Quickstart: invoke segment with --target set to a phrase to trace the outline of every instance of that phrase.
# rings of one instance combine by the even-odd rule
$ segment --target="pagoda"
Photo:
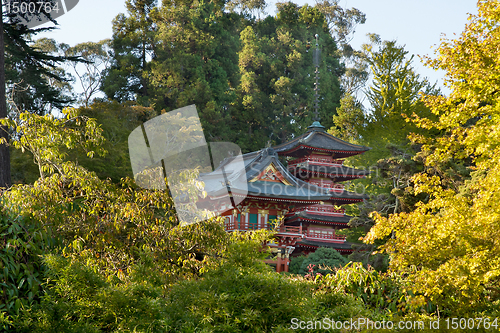
[[[316,35],[316,48],[313,55],[313,59],[315,67],[315,103],[314,110],[315,115],[313,123],[306,132],[290,141],[274,147],[275,151],[281,156],[285,156],[288,161],[288,170],[293,176],[306,182],[325,189],[331,193],[332,199],[323,203],[297,207],[290,211],[285,218],[285,224],[289,226],[299,226],[303,232],[305,237],[296,243],[297,249],[294,254],[307,254],[321,246],[332,247],[344,254],[352,252],[351,244],[346,242],[344,236],[337,235],[336,231],[348,227],[348,223],[351,217],[346,215],[342,206],[364,200],[359,196],[332,196],[336,193],[347,193],[342,182],[366,176],[370,172],[348,167],[343,165],[345,158],[366,152],[370,148],[346,142],[327,133],[319,121],[319,62],[320,52],[318,42],[318,35]]]
[[[217,207],[218,214],[224,217],[226,232],[271,229],[275,220],[282,221],[277,227],[276,242],[268,244],[274,251],[277,258],[268,262],[276,265],[278,271],[288,271],[289,256],[293,254],[308,253],[321,246],[332,247],[343,253],[352,252],[351,244],[347,243],[344,236],[336,234],[336,230],[346,227],[350,217],[345,215],[340,205],[361,202],[366,196],[348,191],[336,183],[337,179],[349,179],[363,177],[366,172],[342,166],[337,157],[363,152],[368,148],[350,144],[321,131],[312,128],[303,135],[314,140],[294,140],[274,148],[268,148],[243,155],[244,170],[230,169],[232,158],[228,158],[222,161],[219,167],[209,174],[204,176],[205,188],[209,190],[206,197],[198,204],[201,208],[204,202],[210,201],[210,207]],[[295,159],[286,167],[281,162],[278,155],[293,156],[294,152],[300,152]],[[230,190],[230,195],[237,204],[232,207],[227,207],[228,186]],[[320,159],[320,167],[327,165],[325,170],[316,167],[316,159]],[[219,182],[223,174],[227,182]],[[327,176],[322,175],[326,170],[331,171]],[[245,185],[241,182],[242,178],[246,179]],[[322,149],[321,154],[315,150]],[[318,172],[323,176],[317,177]]]
[[[277,227],[276,241],[268,245],[274,250],[276,258],[266,262],[276,265],[276,271],[288,271],[289,259],[291,255],[307,254],[314,251],[319,247],[331,247],[344,254],[352,253],[352,245],[346,241],[345,236],[337,234],[337,230],[347,228],[351,217],[346,215],[342,206],[363,201],[367,196],[346,190],[342,182],[366,176],[369,172],[349,167],[344,165],[345,158],[366,152],[370,148],[346,142],[327,133],[319,121],[318,112],[319,94],[319,50],[317,41],[314,59],[316,69],[315,98],[315,116],[313,124],[308,127],[306,132],[290,141],[279,145],[243,155],[244,171],[230,166],[234,158],[225,158],[218,168],[204,178],[208,196],[201,201],[210,202],[210,207],[217,207],[218,215],[225,217],[225,231],[269,229],[273,226],[273,221],[281,221]],[[280,161],[280,156],[288,161],[286,166]],[[228,192],[233,204],[228,208]],[[225,182],[220,181],[222,175]]]
[[[298,206],[289,211],[284,222],[286,226],[300,226],[305,238],[296,243],[295,254],[306,254],[320,247],[332,247],[341,253],[352,253],[351,244],[345,241],[345,237],[337,234],[337,230],[346,228],[351,217],[346,215],[341,205],[356,203],[364,200],[364,195],[334,195],[345,193],[353,193],[345,190],[343,181],[361,178],[369,174],[369,171],[360,170],[343,165],[345,158],[365,152],[370,148],[349,143],[328,134],[317,120],[309,127],[307,132],[288,142],[274,147],[276,153],[289,159],[287,168],[290,174],[298,179],[326,190],[330,193],[331,199],[318,204],[304,205]]]

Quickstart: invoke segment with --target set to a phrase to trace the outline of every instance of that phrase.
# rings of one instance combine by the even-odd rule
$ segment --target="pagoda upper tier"
[[[371,148],[346,142],[327,133],[324,127],[319,122],[315,121],[308,129],[305,133],[297,137],[292,140],[274,147],[273,148],[278,154],[298,158],[306,156],[315,153],[324,153],[337,158],[342,158],[363,153],[371,149]]]
[[[289,161],[288,166],[289,172],[299,179],[307,179],[313,177],[320,177],[330,179],[334,182],[340,182],[364,177],[370,174],[370,171],[357,169],[343,165],[343,160],[338,160],[334,159],[330,156],[324,156],[312,154],[311,155]],[[330,187],[327,183],[315,184],[324,187]]]
[[[278,202],[282,201],[292,203],[317,204],[325,202],[329,202],[333,204],[347,204],[361,201],[366,197],[362,195],[342,189],[321,187],[314,184],[303,181],[293,176],[280,161],[275,151],[271,148],[267,148],[259,151],[246,154],[243,155],[245,170],[233,170],[223,167],[227,164],[230,163],[231,159],[224,160],[218,168],[209,174],[205,174],[203,178],[207,189],[209,189],[207,199],[214,200],[227,196],[227,184],[230,188],[231,194],[236,197],[257,198],[260,200],[269,200]],[[220,182],[221,176],[217,174],[224,171],[229,183],[225,184]],[[241,178],[243,172],[246,176],[246,180],[245,184],[237,180]]]

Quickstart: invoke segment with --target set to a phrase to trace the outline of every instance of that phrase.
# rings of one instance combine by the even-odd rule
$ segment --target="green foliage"
[[[95,174],[66,162],[63,166],[64,174],[55,174],[31,185],[16,186],[5,195],[9,205],[21,215],[30,217],[40,225],[50,225],[64,239],[65,253],[81,257],[96,263],[107,275],[114,275],[120,270],[125,271],[131,264],[140,259],[145,252],[154,259],[163,275],[173,278],[179,275],[197,274],[217,263],[216,259],[227,243],[228,237],[222,225],[216,221],[195,224],[185,227],[178,226],[174,213],[172,201],[168,193],[137,188],[130,179],[126,179],[119,185],[98,179]]]
[[[39,297],[39,292],[41,283],[44,277],[41,262],[38,256],[47,251],[50,247],[54,247],[55,243],[49,231],[43,230],[30,223],[25,219],[12,214],[0,206],[0,234],[1,238],[0,259],[0,314],[1,312],[0,326],[3,330],[7,329],[10,325],[12,317],[19,314],[20,309],[32,306]]]
[[[408,280],[412,284],[434,303],[454,314],[481,311],[498,307],[500,296],[498,288],[500,277],[499,254],[496,240],[499,236],[498,211],[500,171],[499,166],[498,112],[499,106],[498,93],[498,58],[500,10],[498,1],[480,1],[478,15],[472,16],[462,35],[455,40],[442,42],[436,59],[428,62],[433,66],[447,71],[447,81],[452,91],[449,97],[439,96],[426,96],[425,103],[439,119],[415,118],[416,123],[423,128],[437,130],[442,133],[436,137],[413,136],[414,140],[422,144],[422,155],[425,159],[425,165],[434,168],[446,164],[452,159],[461,160],[464,165],[472,164],[471,180],[462,180],[456,183],[444,174],[423,172],[414,176],[415,192],[427,195],[429,200],[417,204],[413,212],[396,214],[389,217],[375,216],[377,222],[365,240],[370,242],[393,235],[381,249],[392,255],[391,268],[402,274],[407,274]],[[408,271],[413,266],[419,270]]]
[[[361,300],[368,306],[374,309],[385,311],[389,313],[406,313],[423,309],[429,313],[435,310],[430,303],[426,303],[423,297],[415,295],[410,287],[400,275],[393,273],[381,273],[376,271],[372,268],[364,268],[362,264],[351,262],[334,272],[323,277],[319,276],[317,280],[320,285],[327,287],[330,292],[334,293],[343,292],[352,295]]]
[[[336,44],[329,32],[324,16],[318,8],[305,5],[301,7],[289,2],[279,4],[276,18],[269,18],[260,22],[254,28],[255,34],[258,39],[261,52],[265,55],[265,59],[260,70],[259,86],[264,95],[262,114],[264,122],[258,123],[248,129],[249,134],[260,128],[266,129],[260,147],[270,143],[281,143],[291,139],[295,135],[304,131],[312,122],[312,112],[314,104],[314,70],[311,47],[316,43],[313,35],[318,34],[321,51],[320,68],[320,87],[329,87],[320,91],[321,97],[319,115],[324,126],[328,127],[332,125],[332,111],[339,105],[340,95],[340,84],[338,78],[342,73]],[[248,131],[241,130],[241,136]],[[242,114],[248,114],[243,109]]]
[[[163,332],[167,331],[163,291],[160,287],[145,283],[125,282],[117,278],[111,281],[96,272],[96,268],[55,255],[46,255],[43,260],[48,270],[46,274],[48,282],[44,286],[44,294],[39,304],[34,305],[29,309],[21,312],[15,323],[15,332],[118,332]]]
[[[309,308],[303,304],[311,302],[311,292],[305,283],[294,283],[285,277],[270,271],[260,271],[236,269],[232,266],[224,266],[219,270],[215,271],[200,281],[185,281],[174,286],[168,297],[169,305],[169,323],[174,331],[186,331],[207,329],[211,331],[220,331],[229,330],[233,332],[241,332],[249,330],[260,332],[269,332],[275,329],[289,327],[291,318],[307,317]]]
[[[238,66],[237,49],[241,17],[234,13],[224,12],[224,2],[214,1],[199,2],[195,1],[164,1],[153,23],[157,28],[155,53],[144,75],[147,80],[151,105],[159,112],[163,110],[168,111],[194,103],[198,110],[207,141],[234,141],[229,132],[233,120],[229,108],[234,96],[232,89],[237,85]]]
[[[89,263],[54,255],[45,255],[44,259],[47,281],[44,285],[44,295],[39,303],[21,311],[15,322],[15,332],[119,332],[191,332],[195,331],[218,332],[222,331],[239,332],[291,332],[290,325],[292,317],[310,320],[321,320],[326,317],[336,320],[347,320],[358,317],[371,317],[372,313],[364,308],[363,303],[341,292],[333,293],[323,286],[308,280],[287,277],[270,271],[268,267],[257,262],[243,263],[228,261],[215,270],[209,272],[199,279],[180,281],[167,290],[160,284],[152,283],[150,275],[143,275],[148,262],[131,268],[133,279],[123,278],[106,279]],[[232,249],[231,253],[240,252],[236,257],[255,256],[254,250],[247,247]],[[248,243],[260,245],[260,236],[256,235]]]
[[[10,149],[11,175],[13,184],[23,184],[34,183],[39,177],[39,170],[35,163],[34,164],[33,155],[30,153],[25,151],[24,153],[17,149],[15,149],[11,144]]]
[[[113,57],[111,66],[106,69],[102,83],[101,90],[106,94],[108,98],[123,102],[136,99],[143,102],[146,106],[148,103],[148,83],[145,72],[149,67],[149,58],[153,56],[154,40],[155,32],[156,28],[153,22],[153,16],[155,15],[157,2],[156,0],[127,0],[125,4],[129,15],[119,14],[113,21],[113,36],[111,44]]]
[[[81,102],[83,106],[88,107],[93,96],[98,93],[104,79],[105,70],[109,65],[111,58],[109,51],[110,45],[110,39],[106,39],[98,42],[92,42],[80,43],[72,47],[66,44],[60,45],[61,50],[64,51],[65,56],[79,58],[79,61],[70,62],[71,66],[79,81],[82,92],[79,102]]]
[[[110,178],[114,183],[119,183],[122,177],[132,177],[128,145],[128,136],[137,126],[150,119],[156,114],[153,109],[136,105],[130,102],[122,104],[115,102],[94,102],[88,107],[82,107],[65,110],[70,113],[64,119],[57,119],[50,116],[38,117],[25,114],[21,120],[9,123],[17,128],[17,138],[12,145],[25,150],[22,152],[11,148],[12,177],[14,183],[32,183],[39,177],[41,172],[45,176],[45,172],[35,167],[39,157],[41,165],[45,168],[50,167],[48,159],[54,164],[51,173],[55,168],[59,168],[62,162],[70,160],[76,161],[88,170],[95,172],[99,178],[104,179]],[[32,140],[30,135],[46,133],[44,137],[37,137]],[[36,159],[31,151],[37,146]],[[90,156],[92,149],[101,153]],[[22,135],[28,135],[29,139],[22,139]],[[47,140],[51,137],[60,141]],[[81,121],[80,125],[75,126],[78,120]],[[82,140],[87,140],[82,148]],[[57,155],[57,159],[53,158]]]
[[[300,256],[291,258],[289,268],[289,272],[295,274],[299,274],[300,269],[303,262],[306,258],[307,257],[302,255]]]
[[[355,93],[364,86],[368,78],[368,65],[366,61],[366,56],[363,52],[353,49],[349,43],[353,36],[356,26],[360,24],[364,24],[366,20],[366,15],[356,8],[342,8],[339,4],[339,0],[325,0],[317,2],[315,7],[323,14],[331,34],[337,43],[338,51],[341,55],[340,61],[345,70],[343,74],[340,78],[342,91],[346,97]]]
[[[49,113],[55,108],[61,110],[72,101],[72,97],[66,89],[60,89],[70,81],[65,73],[56,67],[63,62],[76,59],[52,54],[49,50],[40,48],[40,44],[33,43],[32,37],[38,33],[54,29],[54,27],[31,29],[23,24],[19,24],[19,19],[15,13],[2,12],[5,18],[3,26],[5,34],[4,40],[5,54],[5,80],[7,95],[11,97],[10,105],[11,111],[26,111],[42,115]],[[30,16],[29,11],[17,15]],[[34,2],[24,0],[23,2]]]
[[[141,105],[152,106],[157,112],[168,111],[191,104],[197,105],[207,141],[228,141],[237,143],[245,152],[260,149],[269,144],[282,143],[311,124],[310,114],[313,104],[312,52],[308,52],[315,34],[319,34],[322,52],[321,71],[321,85],[327,87],[321,94],[321,118],[326,126],[331,126],[331,113],[338,105],[340,90],[338,78],[342,73],[335,41],[330,34],[324,15],[318,8],[305,5],[300,7],[292,3],[279,4],[276,17],[269,16],[262,20],[254,21],[245,13],[238,14],[228,9],[234,6],[243,7],[242,12],[260,7],[263,3],[228,3],[213,0],[205,2],[191,1],[172,2],[166,0],[159,9],[154,8],[155,1],[127,1],[128,15],[121,14],[114,20],[113,55],[113,64],[107,72],[102,88],[110,98],[122,101],[136,99]]]
[[[334,127],[329,130],[329,133],[339,138],[349,142],[356,142],[360,136],[360,132],[364,132],[363,126],[366,126],[367,121],[361,104],[351,95],[344,95],[340,101],[340,107],[337,108],[337,115],[333,116]]]
[[[146,253],[152,257],[165,278],[172,280],[181,275],[196,275],[216,264],[220,253],[224,250],[229,238],[220,222],[216,220],[183,227],[178,226],[172,199],[166,191],[152,191],[139,188],[128,178],[122,179],[118,185],[108,180],[101,180],[95,174],[72,162],[65,162],[66,149],[81,147],[101,150],[102,136],[95,120],[78,114],[76,109],[68,109],[69,119],[56,119],[50,116],[43,117],[26,113],[21,115],[22,123],[15,124],[23,136],[14,144],[33,153],[41,171],[48,170],[50,175],[42,177],[32,185],[17,185],[4,194],[5,206],[13,212],[29,219],[31,223],[45,230],[50,227],[63,241],[64,253],[93,262],[106,276],[114,276],[139,260]]]
[[[56,171],[62,173],[61,168],[67,154],[65,149],[70,149],[79,148],[84,150],[88,156],[93,156],[95,152],[91,149],[96,149],[99,154],[104,154],[105,152],[100,146],[103,140],[102,131],[94,119],[83,116],[78,116],[76,109],[67,108],[63,110],[65,118],[56,118],[52,115],[41,116],[27,112],[21,113],[18,120],[1,119],[0,122],[13,128],[15,132],[13,136],[18,137],[12,142],[14,146],[24,152],[26,150],[32,153],[35,162],[38,166],[41,178],[44,179],[46,174],[50,174]]]
[[[380,272],[386,272],[388,268],[389,264],[389,256],[378,253],[374,253],[375,247],[365,247],[362,245],[353,245],[354,251],[348,256],[348,260],[355,262],[361,262],[365,268],[371,267],[376,270]]]
[[[115,183],[119,183],[121,178],[128,177],[133,177],[129,156],[128,137],[133,130],[144,122],[154,117],[156,114],[152,108],[143,107],[130,102],[121,104],[114,102],[94,102],[88,107],[81,107],[76,110],[77,115],[85,117],[93,118],[99,125],[102,130],[102,135],[105,140],[100,146],[109,153],[104,156],[98,156],[90,157],[78,150],[74,151],[68,152],[68,159],[78,161],[78,164],[95,173],[101,179],[105,179],[109,178]]]
[[[240,332],[252,331],[257,332],[290,332],[291,318],[298,318],[302,320],[321,320],[326,317],[336,320],[348,320],[357,316],[370,315],[360,302],[349,296],[342,293],[335,293],[318,290],[313,282],[297,278],[293,278],[265,270],[256,270],[252,267],[240,268],[224,265],[219,269],[208,274],[200,281],[185,281],[174,286],[168,297],[170,326],[175,331],[200,331],[217,332],[223,331]]]
[[[403,46],[399,46],[393,41],[386,41],[381,44],[379,35],[371,35],[372,44],[364,46],[364,58],[369,65],[373,76],[373,82],[366,93],[371,107],[366,111],[353,95],[345,95],[341,101],[341,105],[337,110],[337,115],[333,117],[335,125],[329,132],[347,141],[371,147],[370,151],[350,159],[348,163],[370,169],[371,173],[366,179],[355,180],[351,185],[356,189],[363,188],[366,193],[370,194],[369,199],[360,204],[357,216],[350,221],[349,226],[363,228],[365,233],[373,226],[374,220],[370,214],[377,211],[382,217],[403,211],[412,211],[416,203],[426,199],[426,195],[416,193],[412,177],[425,169],[422,157],[416,158],[419,153],[419,146],[412,145],[408,137],[414,133],[426,136],[436,135],[437,131],[420,128],[408,120],[414,115],[424,116],[432,118],[432,114],[421,98],[421,93],[437,94],[436,89],[418,75],[412,67],[413,57],[408,58]],[[368,245],[356,244],[355,251],[349,259],[376,266],[380,270],[386,270],[386,259],[379,254],[374,253],[375,247],[385,242],[388,238],[380,238],[377,243]],[[364,235],[359,235],[353,242],[358,243],[359,236]]]
[[[336,268],[340,267],[344,265],[349,261],[334,249],[325,247],[320,247],[313,253],[309,254],[306,258],[302,263],[299,270],[299,274],[305,275],[310,274],[314,276],[319,273],[322,274],[327,274]]]
[[[378,160],[392,156],[390,147],[395,145],[407,149],[410,143],[408,136],[412,133],[419,133],[425,135],[435,134],[408,121],[414,114],[419,116],[432,117],[430,110],[426,107],[421,99],[421,93],[436,95],[440,93],[418,74],[414,70],[412,66],[413,56],[408,59],[404,46],[398,46],[395,41],[385,41],[381,43],[379,36],[375,35],[371,44],[364,44],[364,59],[370,66],[373,81],[366,94],[371,107],[366,111],[353,95],[345,94],[341,101],[341,105],[337,110],[337,115],[333,118],[335,127],[330,129],[330,133],[351,142],[371,147],[374,149],[352,159],[351,163],[371,168]]]

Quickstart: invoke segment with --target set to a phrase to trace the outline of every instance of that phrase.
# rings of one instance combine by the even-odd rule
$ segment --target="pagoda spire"
[[[320,121],[319,114],[319,78],[320,54],[321,52],[319,48],[319,35],[315,33],[316,44],[316,48],[313,52],[313,63],[315,67],[315,74],[314,93],[315,91],[314,98],[315,96],[314,103],[314,121],[312,125],[308,127],[311,130],[324,131],[325,127],[320,124],[319,119]]]
[[[319,35],[317,34],[315,35],[316,41],[316,48],[313,52],[313,61],[315,68],[315,81],[314,85],[315,97],[314,103],[315,101],[314,110],[314,121],[318,121],[319,123],[319,71],[320,57],[319,40],[318,42]]]

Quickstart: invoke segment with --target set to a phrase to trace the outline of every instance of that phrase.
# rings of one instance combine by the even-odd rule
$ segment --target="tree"
[[[50,80],[53,79],[60,82],[64,82],[68,79],[61,75],[60,77],[58,72],[54,70],[59,64],[68,60],[78,60],[75,58],[70,58],[63,56],[47,53],[35,46],[32,37],[38,33],[44,31],[50,31],[51,28],[28,29],[25,25],[18,23],[4,23],[5,31],[5,45],[6,59],[5,65],[6,75],[6,81],[8,94],[12,96],[13,105],[12,110],[24,110],[42,115],[51,111],[46,107],[47,103],[60,110],[65,106],[72,101],[71,96],[65,95],[55,86],[51,85]]]
[[[264,62],[268,60],[266,55],[262,51],[262,45],[258,41],[254,30],[250,25],[241,32],[240,36],[241,50],[238,54],[239,62],[240,84],[236,91],[236,103],[238,106],[233,109],[238,109],[236,122],[247,128],[241,128],[241,133],[236,139],[238,144],[246,148],[258,144],[262,144],[262,142],[256,142],[258,137],[267,136],[266,129],[269,127],[265,125],[267,113],[263,112],[265,103],[269,97],[261,91],[260,77],[263,73]],[[243,135],[246,131],[247,135]]]
[[[366,56],[363,52],[353,49],[349,43],[357,25],[365,23],[366,19],[365,14],[356,8],[345,9],[340,6],[338,0],[325,0],[317,2],[316,8],[324,15],[332,36],[333,36],[341,54],[341,62],[345,67],[345,71],[341,78],[341,84],[344,94],[348,95],[355,94],[366,82],[368,78],[368,65],[366,61]]]
[[[14,147],[31,152],[39,169],[41,179],[55,172],[63,173],[64,164],[67,153],[63,148],[72,149],[79,147],[83,148],[87,154],[91,157],[94,153],[92,149],[97,149],[100,154],[105,154],[104,150],[100,148],[103,139],[102,134],[102,130],[95,121],[96,120],[85,116],[78,115],[76,109],[71,108],[67,108],[63,110],[65,117],[61,118],[56,118],[52,115],[41,116],[27,112],[21,113],[18,120],[3,121],[14,129],[16,134],[20,139],[13,141]]]
[[[102,130],[102,135],[105,140],[102,144],[102,148],[110,153],[103,156],[96,155],[91,158],[82,150],[76,150],[68,151],[68,160],[77,160],[78,164],[95,173],[101,179],[111,179],[114,183],[118,184],[122,178],[127,177],[133,178],[134,176],[132,172],[129,153],[128,140],[130,134],[134,129],[153,117],[156,114],[152,108],[144,107],[131,102],[124,103],[112,102],[99,102],[95,101],[88,107],[81,106],[75,111],[79,116],[91,118],[96,120]]]
[[[430,113],[420,99],[420,93],[424,92],[428,94],[435,93],[433,87],[429,85],[427,79],[421,79],[419,74],[415,73],[411,64],[413,57],[406,58],[407,53],[402,46],[397,46],[394,41],[386,41],[378,51],[373,50],[373,46],[366,46],[369,54],[369,62],[373,76],[373,82],[366,94],[371,106],[371,118],[365,130],[362,134],[366,143],[379,148],[378,159],[389,152],[384,146],[390,143],[394,144],[405,145],[409,143],[407,136],[411,133],[419,130],[416,126],[405,119],[414,114],[430,116]]]
[[[241,18],[238,14],[224,11],[224,3],[217,1],[197,2],[187,1],[175,2],[166,1],[161,9],[156,22],[158,29],[158,47],[147,74],[150,79],[151,89],[151,103],[158,112],[171,110],[190,104],[196,104],[207,141],[233,141],[231,127],[237,115],[231,112],[231,105],[234,100],[234,88],[237,84],[238,76],[238,62],[237,55],[239,30],[241,26]]]
[[[112,64],[107,70],[103,79],[101,89],[109,99],[113,99],[121,102],[143,98],[147,107],[148,88],[149,82],[145,75],[149,67],[150,60],[155,57],[155,44],[154,39],[156,35],[156,24],[154,18],[156,12],[157,0],[126,0],[126,7],[129,15],[119,14],[113,21],[113,37],[111,43],[113,57]]]
[[[0,24],[0,87],[0,120],[7,118],[8,114],[7,108],[7,104],[5,100],[6,84],[10,84],[12,89],[13,83],[19,83],[26,78],[21,73],[33,80],[31,92],[35,92],[28,101],[17,96],[15,101],[20,108],[31,110],[36,108],[30,108],[25,106],[33,106],[33,102],[43,98],[51,100],[57,103],[61,101],[58,97],[56,92],[48,87],[44,82],[43,75],[47,73],[44,69],[44,64],[53,65],[54,62],[61,61],[62,59],[47,56],[44,54],[36,51],[28,45],[29,36],[38,32],[50,30],[52,28],[36,29],[29,29],[25,24],[21,24],[22,20],[26,22],[35,19],[45,18],[56,23],[51,14],[44,11],[36,12],[32,13],[28,11],[26,12],[14,13],[13,11],[6,13],[3,12],[3,1],[0,1],[2,7],[1,14],[2,21]],[[0,188],[9,186],[11,182],[10,171],[10,157],[8,145],[9,139],[8,128],[3,122],[0,126]],[[21,0],[20,3],[28,4],[33,3],[37,6],[36,0]],[[49,0],[53,5],[56,0]]]
[[[103,152],[102,144],[104,140],[101,129],[94,119],[78,114],[78,109],[64,109],[67,116],[61,119],[46,115],[40,116],[26,112],[20,115],[21,123],[11,121],[7,124],[23,134],[20,140],[14,142],[17,148],[28,150],[33,154],[40,170],[40,177],[34,184],[14,186],[4,194],[6,209],[29,220],[31,224],[42,230],[55,233],[60,240],[65,254],[84,261],[90,259],[103,274],[111,277],[120,271],[127,272],[127,268],[148,256],[158,263],[163,262],[164,268],[162,278],[172,281],[173,275],[199,275],[211,265],[217,266],[221,252],[226,245],[228,237],[220,220],[214,220],[204,223],[197,223],[184,227],[179,226],[173,202],[168,191],[147,190],[139,187],[129,178],[125,177],[117,184],[101,179],[72,160],[67,160],[69,149],[83,149],[89,156]]]
[[[73,88],[70,82],[74,80],[71,74],[66,71],[64,66],[45,67],[51,75],[44,75],[42,76],[51,88],[60,92],[60,95],[69,100],[74,100]],[[65,44],[59,44],[53,39],[44,37],[36,40],[33,45],[34,49],[45,54],[55,56],[65,56],[63,49]],[[47,100],[42,106],[44,114],[49,114],[57,108],[51,100]],[[14,101],[14,97],[18,89],[14,88],[12,90],[12,96],[9,101],[12,107],[17,109],[17,113],[21,113],[23,110],[19,109]],[[80,61],[74,61],[78,63]]]
[[[368,88],[366,93],[371,106],[367,111],[352,95],[345,95],[341,101],[341,105],[333,119],[336,126],[330,129],[331,133],[351,142],[370,146],[372,150],[350,159],[348,163],[369,168],[372,172],[367,178],[354,181],[355,186],[362,186],[366,192],[370,194],[369,198],[355,209],[357,216],[348,223],[355,229],[346,232],[356,251],[351,255],[349,259],[362,261],[365,265],[376,265],[378,269],[385,269],[385,258],[374,253],[375,248],[385,242],[386,238],[378,240],[377,244],[358,244],[360,236],[365,236],[375,222],[370,213],[376,212],[385,217],[401,212],[408,212],[414,210],[414,204],[420,200],[425,200],[425,195],[415,193],[412,176],[424,170],[423,160],[418,145],[412,145],[408,136],[417,132],[428,136],[436,134],[406,121],[414,114],[431,117],[431,113],[421,99],[420,93],[437,93],[429,84],[426,79],[421,79],[412,67],[412,57],[408,58],[404,47],[396,45],[394,41],[380,42],[379,35],[370,35],[371,44],[364,46],[366,60],[373,74],[373,83]],[[429,172],[434,171],[429,168],[424,168]]]
[[[265,0],[231,0],[227,2],[227,8],[232,11],[239,10],[244,16],[248,17],[254,10],[258,14],[260,19],[260,13],[263,13],[265,8],[267,5]]]
[[[138,2],[130,2],[128,16],[121,15],[114,21],[113,64],[107,73],[103,88],[109,98],[120,100],[135,100],[141,105],[154,107],[157,113],[168,111],[190,104],[196,104],[207,141],[235,141],[245,152],[282,142],[305,130],[312,122],[311,115],[314,102],[312,52],[308,52],[315,34],[319,34],[323,55],[321,63],[321,85],[328,88],[321,91],[320,106],[321,119],[325,126],[331,126],[331,118],[340,98],[340,86],[338,78],[343,73],[334,39],[330,35],[324,16],[317,8],[286,3],[280,4],[277,17],[269,16],[262,20],[256,20],[244,10],[239,14],[228,9],[235,4],[218,1],[196,2],[187,0],[178,2],[164,1],[160,8],[141,9]],[[238,3],[249,8],[261,5],[256,3]],[[115,85],[126,87],[120,90]]]
[[[256,63],[240,67],[241,81],[236,91],[238,99],[232,110],[237,115],[235,127],[237,142],[245,151],[260,149],[265,146],[284,142],[305,131],[312,122],[312,112],[314,105],[314,67],[311,46],[315,44],[315,34],[319,34],[319,41],[322,55],[320,65],[320,87],[329,87],[320,90],[320,121],[326,126],[332,126],[331,118],[340,98],[340,87],[338,79],[342,72],[338,59],[336,44],[328,31],[324,16],[316,7],[301,6],[288,2],[279,4],[276,17],[268,17],[252,27],[253,34],[247,29],[241,35],[242,50],[239,54],[240,62],[247,64],[245,60],[253,54],[258,55]],[[248,89],[250,81],[252,89],[250,95]],[[257,115],[253,110],[259,110]]]
[[[71,47],[64,45],[60,46],[64,49],[64,54],[69,57],[78,57],[81,61],[72,61],[70,63],[77,77],[83,91],[80,101],[85,107],[88,107],[93,96],[97,94],[101,88],[104,81],[105,72],[108,68],[111,61],[109,46],[110,42],[109,38],[98,42],[91,42],[81,43]]]
[[[10,164],[10,156],[8,144],[9,138],[8,127],[2,123],[0,125],[0,188],[9,187],[11,183]],[[0,22],[0,119],[3,119],[7,117],[7,108],[5,96],[5,65],[4,38],[3,15],[3,1],[0,0],[0,13],[2,18],[2,22]]]
[[[455,40],[442,42],[438,50],[438,58],[427,61],[433,68],[446,70],[446,82],[452,91],[449,97],[429,95],[425,97],[425,103],[439,119],[435,120],[416,116],[414,121],[422,128],[439,130],[442,134],[433,138],[415,134],[412,139],[422,144],[422,152],[426,154],[425,165],[432,167],[456,158],[471,164],[471,178],[457,187],[447,186],[446,178],[439,174],[420,173],[413,177],[416,193],[423,193],[429,196],[429,202],[419,202],[413,212],[395,214],[388,217],[375,216],[376,224],[364,240],[370,242],[393,235],[380,249],[392,255],[391,268],[408,275],[408,279],[434,303],[444,307],[451,313],[470,313],[471,309],[483,309],[500,298],[500,276],[499,247],[495,245],[499,237],[498,210],[500,175],[500,150],[498,134],[499,81],[498,60],[500,9],[498,1],[478,1],[478,16],[472,16],[463,33]],[[412,271],[410,267],[419,268]]]
[[[367,118],[362,104],[352,95],[345,94],[340,101],[340,105],[336,111],[337,114],[333,116],[333,120],[334,126],[327,132],[337,137],[349,142],[359,142],[361,135],[360,133],[365,132],[363,127],[367,125]]]
[[[407,58],[407,52],[403,46],[396,45],[395,41],[385,41],[381,43],[378,35],[371,36],[372,43],[363,45],[373,77],[373,81],[366,91],[366,95],[370,103],[370,108],[364,111],[361,104],[355,100],[354,96],[346,95],[342,100],[342,106],[337,111],[338,115],[334,118],[336,127],[331,129],[331,133],[336,133],[352,142],[375,148],[358,157],[352,159],[367,167],[372,166],[380,159],[392,156],[386,145],[397,145],[408,149],[410,142],[407,136],[411,133],[423,133],[427,131],[406,120],[414,114],[421,116],[432,117],[432,114],[422,101],[420,95],[424,93],[437,95],[439,92],[418,74],[414,70],[412,66],[413,57]],[[378,50],[375,49],[378,44]]]

